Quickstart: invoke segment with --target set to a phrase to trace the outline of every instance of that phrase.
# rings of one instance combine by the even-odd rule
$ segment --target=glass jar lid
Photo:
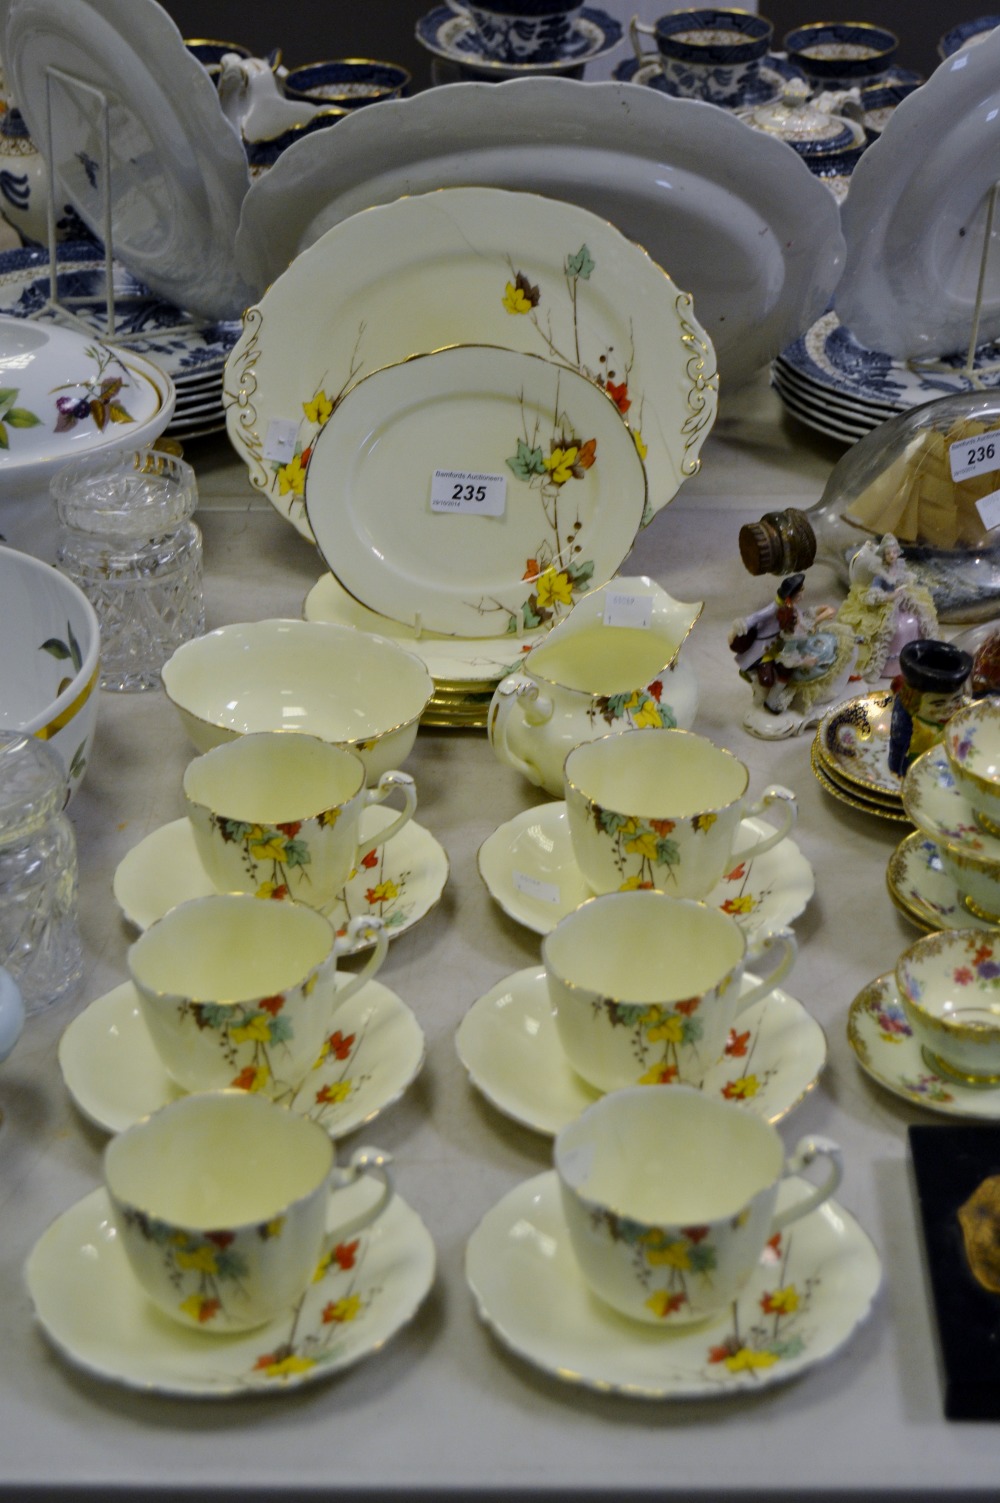
[[[83,458],[63,468],[49,484],[60,520],[68,527],[102,536],[137,539],[148,538],[170,531],[192,516],[199,498],[194,469],[182,459],[151,447],[134,450],[118,450]]]

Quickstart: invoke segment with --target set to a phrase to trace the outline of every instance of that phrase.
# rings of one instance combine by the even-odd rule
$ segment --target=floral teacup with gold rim
[[[565,760],[564,779],[567,813],[574,854],[586,884],[596,893],[652,887],[682,898],[703,898],[731,867],[752,854],[757,857],[779,843],[793,827],[797,808],[794,794],[779,785],[770,785],[755,803],[747,805],[748,769],[737,757],[706,739],[687,731],[650,729],[603,737],[575,748]],[[780,812],[780,825],[770,836],[745,848],[733,849],[742,819],[767,812],[773,805]]]
[[[288,898],[329,913],[355,868],[369,852],[391,840],[411,818],[417,805],[413,778],[399,771],[384,772],[374,789],[366,789],[365,766],[355,753],[299,732],[272,731],[250,734],[219,746],[192,761],[184,773],[183,787],[198,853],[209,876],[221,892],[248,892],[265,899]],[[363,809],[382,802],[397,789],[403,794],[404,807],[397,819],[372,839],[359,841],[359,825]]]
[[[739,994],[748,943],[738,923],[722,911],[655,891],[605,894],[591,899],[566,916],[543,941],[542,952],[552,1010],[561,1044],[572,1067],[590,1084],[605,1092],[632,1085],[680,1082],[697,1087],[724,1052],[730,1029],[739,1015],[774,989],[790,968],[797,950],[792,935],[786,931],[768,937],[761,949],[777,949],[779,962],[765,979]]]
[[[751,1275],[767,1241],[782,1228],[819,1207],[833,1192],[841,1178],[841,1154],[837,1145],[821,1137],[803,1138],[788,1161],[776,1129],[738,1107],[684,1086],[650,1086],[615,1091],[597,1101],[557,1135],[554,1156],[569,1237],[582,1275],[594,1293],[623,1315],[664,1329],[716,1315],[734,1300]],[[775,1215],[778,1183],[821,1156],[829,1163],[821,1186]]]
[[[924,936],[900,956],[895,969],[897,989],[904,1013],[929,1065],[936,1072],[968,1086],[1000,1087],[1000,939],[981,929],[971,930],[951,929]]]
[[[378,1217],[394,1195],[388,1156],[370,1148],[357,1149],[346,1169],[337,1168],[330,1135],[310,1119],[282,1110],[263,1098],[224,1091],[183,1098],[113,1137],[105,1150],[104,1173],[117,1234],[134,1275],[151,1301],[168,1317],[200,1332],[222,1334],[252,1329],[288,1312],[304,1292],[328,1250]],[[364,1176],[379,1181],[381,1193],[331,1231],[329,1227],[331,1198]]]
[[[304,904],[260,903],[247,894],[217,894],[180,903],[143,933],[128,951],[128,968],[153,1045],[170,1076],[189,1092],[234,1087],[289,1100],[319,1057],[335,1011],[375,975],[384,960],[388,941],[381,920],[361,917],[352,920],[345,935],[335,935],[329,920]],[[365,967],[338,989],[333,981],[338,957],[354,950],[361,935],[373,934],[377,943]]]
[[[573,609],[497,688],[489,711],[488,732],[495,754],[553,796],[562,796],[564,758],[575,746],[603,735],[638,728],[689,727],[693,722],[699,700],[694,670],[679,660],[680,650],[703,610],[703,602],[680,603],[647,576],[617,577],[584,596]]]
[[[1000,707],[994,699],[981,699],[959,711],[948,720],[944,732],[943,742],[948,761],[957,786],[972,807],[976,819],[991,835],[1000,836]]]

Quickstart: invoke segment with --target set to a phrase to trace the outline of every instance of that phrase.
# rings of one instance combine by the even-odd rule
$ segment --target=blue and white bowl
[[[728,107],[744,101],[758,80],[760,64],[769,51],[773,30],[770,22],[763,17],[736,10],[720,8],[701,8],[662,15],[651,29],[634,18],[629,31],[640,64],[656,56],[642,52],[641,33],[654,37],[667,91],[678,97],[694,98]]]
[[[994,29],[1000,25],[1000,15],[988,15],[963,22],[947,31],[939,40],[937,49],[940,57],[944,60],[966,47],[978,44]]]

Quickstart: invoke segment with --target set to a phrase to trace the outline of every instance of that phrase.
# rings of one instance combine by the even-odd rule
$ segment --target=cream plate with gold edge
[[[436,1252],[420,1217],[397,1195],[376,1222],[336,1247],[294,1309],[255,1330],[218,1339],[161,1317],[133,1276],[114,1226],[108,1193],[100,1187],[58,1217],[38,1239],[24,1266],[27,1285],[41,1329],[60,1355],[89,1374],[142,1392],[204,1398],[284,1393],[341,1372],[374,1354],[414,1316],[433,1283]],[[347,1194],[372,1199],[372,1187],[365,1185]],[[334,1218],[343,1221],[343,1202],[338,1196]]]
[[[329,228],[372,205],[391,203],[401,196],[471,182],[537,192],[558,200],[569,198],[613,223],[648,252],[693,299],[698,320],[714,343],[723,380],[733,386],[771,359],[820,314],[839,275],[844,251],[837,206],[802,161],[790,161],[782,143],[750,131],[726,112],[618,82],[587,83],[555,78],[527,78],[498,83],[470,82],[418,94],[342,121],[326,142],[321,131],[283,155],[247,194],[236,250],[245,272],[261,291]],[[579,246],[566,246],[559,254],[575,254]]]
[[[889,894],[897,909],[919,927],[929,931],[952,927],[977,928],[995,932],[998,926],[968,907],[953,878],[945,867],[939,845],[920,830],[915,830],[903,840],[890,857],[886,878]]]
[[[306,511],[318,549],[344,587],[372,609],[401,621],[463,636],[495,636],[522,624],[529,628],[559,620],[588,589],[612,576],[631,546],[645,513],[646,474],[631,435],[610,395],[586,377],[537,355],[470,344],[421,355],[371,373],[345,394],[317,437],[305,476]],[[487,513],[468,499],[486,476],[497,477],[494,508]],[[446,510],[435,510],[431,500],[437,471],[468,478],[441,482]]]
[[[473,1085],[500,1112],[534,1131],[552,1136],[601,1095],[570,1067],[560,1043],[551,1008],[544,967],[529,967],[504,979],[475,1002],[456,1031],[456,1049]],[[815,1085],[826,1061],[826,1040],[821,1028],[797,1000],[778,988],[770,996],[751,1007],[730,1032],[723,1058],[710,1069],[700,1089],[746,1106],[747,1110],[774,1124],[788,1114]],[[644,1052],[636,1074],[648,1065],[651,1081],[655,1075],[657,1047],[640,1040]],[[756,983],[755,977],[747,972],[742,979],[743,991]]]
[[[845,701],[829,710],[824,716],[817,729],[815,743],[822,764],[831,777],[843,784],[853,785],[859,794],[875,799],[899,802],[902,780],[889,770],[888,753],[893,695],[890,690],[877,690]]]
[[[492,692],[497,682],[516,667],[520,658],[547,634],[544,627],[512,634],[506,633],[490,638],[464,638],[423,631],[371,611],[348,592],[332,574],[324,574],[308,593],[302,610],[306,620],[328,622],[356,627],[391,639],[422,660],[434,679],[436,693]]]
[[[714,419],[717,399],[714,353],[685,296],[645,252],[603,219],[571,203],[496,188],[458,187],[412,196],[366,210],[334,226],[292,262],[245,317],[243,335],[227,361],[224,388],[229,436],[248,467],[252,482],[298,530],[311,537],[303,499],[303,481],[315,439],[344,393],[363,376],[412,355],[456,344],[490,344],[552,358],[603,384],[632,428],[648,472],[650,515],[664,506],[699,465],[698,453]],[[268,436],[274,421],[290,423],[295,436],[288,459],[269,458]],[[325,289],[320,306],[313,296],[318,285]]]
[[[841,1349],[868,1315],[881,1282],[881,1261],[867,1234],[840,1204],[832,1200],[772,1239],[739,1297],[725,1313],[685,1328],[664,1331],[621,1316],[590,1293],[571,1249],[555,1172],[546,1173],[520,1184],[487,1213],[466,1246],[466,1274],[480,1317],[501,1343],[536,1368],[561,1381],[641,1400],[722,1397],[755,1391],[796,1377]],[[778,1187],[778,1210],[795,1203],[811,1189],[805,1180],[791,1176]]]
[[[302,1081],[288,1105],[292,1111],[316,1120],[336,1140],[368,1123],[401,1097],[422,1066],[425,1050],[423,1034],[411,1010],[392,991],[373,980],[335,1011],[330,1033],[319,1059]],[[144,1022],[135,988],[127,982],[89,1005],[65,1030],[59,1043],[59,1061],[66,1087],[81,1113],[98,1127],[114,1134],[186,1093],[165,1071]],[[341,986],[350,978],[340,974],[334,983]]]
[[[420,717],[434,692],[433,682],[423,663],[397,643],[351,627],[295,620],[270,619],[227,625],[182,644],[162,668],[164,690],[178,711],[186,733],[200,753],[243,734],[266,730],[301,730],[354,751],[363,761],[369,785],[386,771],[400,767],[414,745]]]
[[[852,1002],[848,1017],[847,1038],[860,1067],[876,1082],[897,1097],[942,1115],[1000,1122],[1000,1091],[962,1084],[933,1068],[914,1036],[902,1008],[894,975],[890,973],[869,983]]]
[[[437,905],[448,876],[448,858],[443,848],[424,827],[412,820],[388,845],[377,847],[352,876],[327,917],[338,933],[343,933],[352,918],[377,916],[382,919],[390,939],[409,929]],[[127,920],[139,929],[146,929],[180,901],[217,892],[199,858],[190,822],[184,818],[160,827],[135,846],[118,865],[113,882],[113,893]],[[393,820],[393,811],[376,807],[364,811],[360,826],[362,838],[368,838]],[[359,953],[370,947],[372,940],[360,935],[355,948],[343,954]]]
[[[479,871],[492,897],[508,916],[539,934],[549,934],[561,918],[594,895],[584,881],[574,857],[565,802],[553,802],[533,807],[500,826],[478,849]],[[814,891],[814,871],[793,840],[787,838],[757,859],[747,858],[727,873],[703,901],[737,919],[751,945],[789,925],[804,909]],[[773,826],[755,817],[742,822],[737,837],[741,845],[753,837],[763,841],[773,834]]]

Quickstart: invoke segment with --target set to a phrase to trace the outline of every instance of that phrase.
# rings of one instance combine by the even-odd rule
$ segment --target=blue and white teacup
[[[900,40],[888,29],[863,22],[811,23],[793,29],[784,37],[784,46],[789,60],[802,71],[816,89],[834,90],[867,85],[884,79],[892,66]]]
[[[478,37],[483,54],[497,63],[539,65],[560,60],[566,54],[581,7],[579,0],[447,0],[451,9],[471,22]]]
[[[640,63],[658,61],[670,93],[730,107],[741,104],[758,80],[760,63],[768,52],[774,30],[768,19],[733,8],[701,8],[662,15],[651,28],[634,16],[629,28],[632,44]],[[655,38],[657,53],[643,53],[640,34]]]

